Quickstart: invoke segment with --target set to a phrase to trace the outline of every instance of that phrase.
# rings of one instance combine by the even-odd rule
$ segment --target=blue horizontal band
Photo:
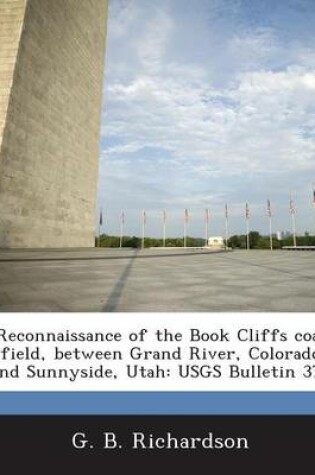
[[[150,415],[190,415],[196,415],[200,414],[209,415],[221,414],[225,415],[260,415],[264,414],[277,415],[290,415],[315,414],[315,392],[0,392],[0,415],[50,415],[54,414],[67,415],[90,415],[94,414],[101,415]]]

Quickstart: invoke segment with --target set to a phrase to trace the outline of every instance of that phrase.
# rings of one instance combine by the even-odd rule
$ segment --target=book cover
[[[10,473],[70,470],[74,473],[132,470],[138,473],[153,469],[193,471],[233,471],[242,473],[308,470],[312,463],[313,444],[315,355],[314,296],[314,104],[315,75],[314,36],[315,5],[313,0],[151,0],[0,0],[0,428],[1,465]]]

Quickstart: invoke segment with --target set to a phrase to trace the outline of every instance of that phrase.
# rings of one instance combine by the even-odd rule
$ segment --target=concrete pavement
[[[0,251],[0,312],[70,311],[85,312],[163,312],[194,311],[198,312],[251,311],[271,311],[282,312],[315,311],[315,253],[301,251],[297,253],[288,251],[240,251],[213,253],[195,249],[162,251],[157,249],[144,251],[125,249],[77,249],[73,250],[20,250]]]

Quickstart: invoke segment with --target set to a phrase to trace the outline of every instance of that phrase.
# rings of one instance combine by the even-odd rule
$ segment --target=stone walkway
[[[158,250],[147,250],[143,251],[111,249],[23,251],[0,251],[0,312],[21,312],[54,311],[77,312],[225,312],[229,311],[250,312],[272,311],[283,312],[315,312],[315,253],[304,251],[297,252],[285,251],[240,251],[213,253],[195,249],[162,251]]]

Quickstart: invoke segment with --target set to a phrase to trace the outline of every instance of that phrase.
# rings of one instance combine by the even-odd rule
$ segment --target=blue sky
[[[312,184],[315,180],[315,4],[312,0],[110,0],[101,136],[99,200],[105,218],[104,231],[110,234],[119,234],[119,210],[126,212],[126,234],[140,235],[140,215],[143,208],[147,213],[147,235],[160,237],[162,231],[161,213],[164,208],[168,215],[167,235],[182,236],[184,208],[190,209],[189,235],[204,236],[204,208],[210,209],[210,235],[224,235],[224,204],[229,203],[230,234],[245,232],[244,203],[249,202],[251,214],[251,228],[267,234],[269,229],[265,200],[271,199],[274,230],[290,230],[289,191],[293,191],[298,212],[296,218],[298,232],[315,231],[315,213],[311,203]]]

